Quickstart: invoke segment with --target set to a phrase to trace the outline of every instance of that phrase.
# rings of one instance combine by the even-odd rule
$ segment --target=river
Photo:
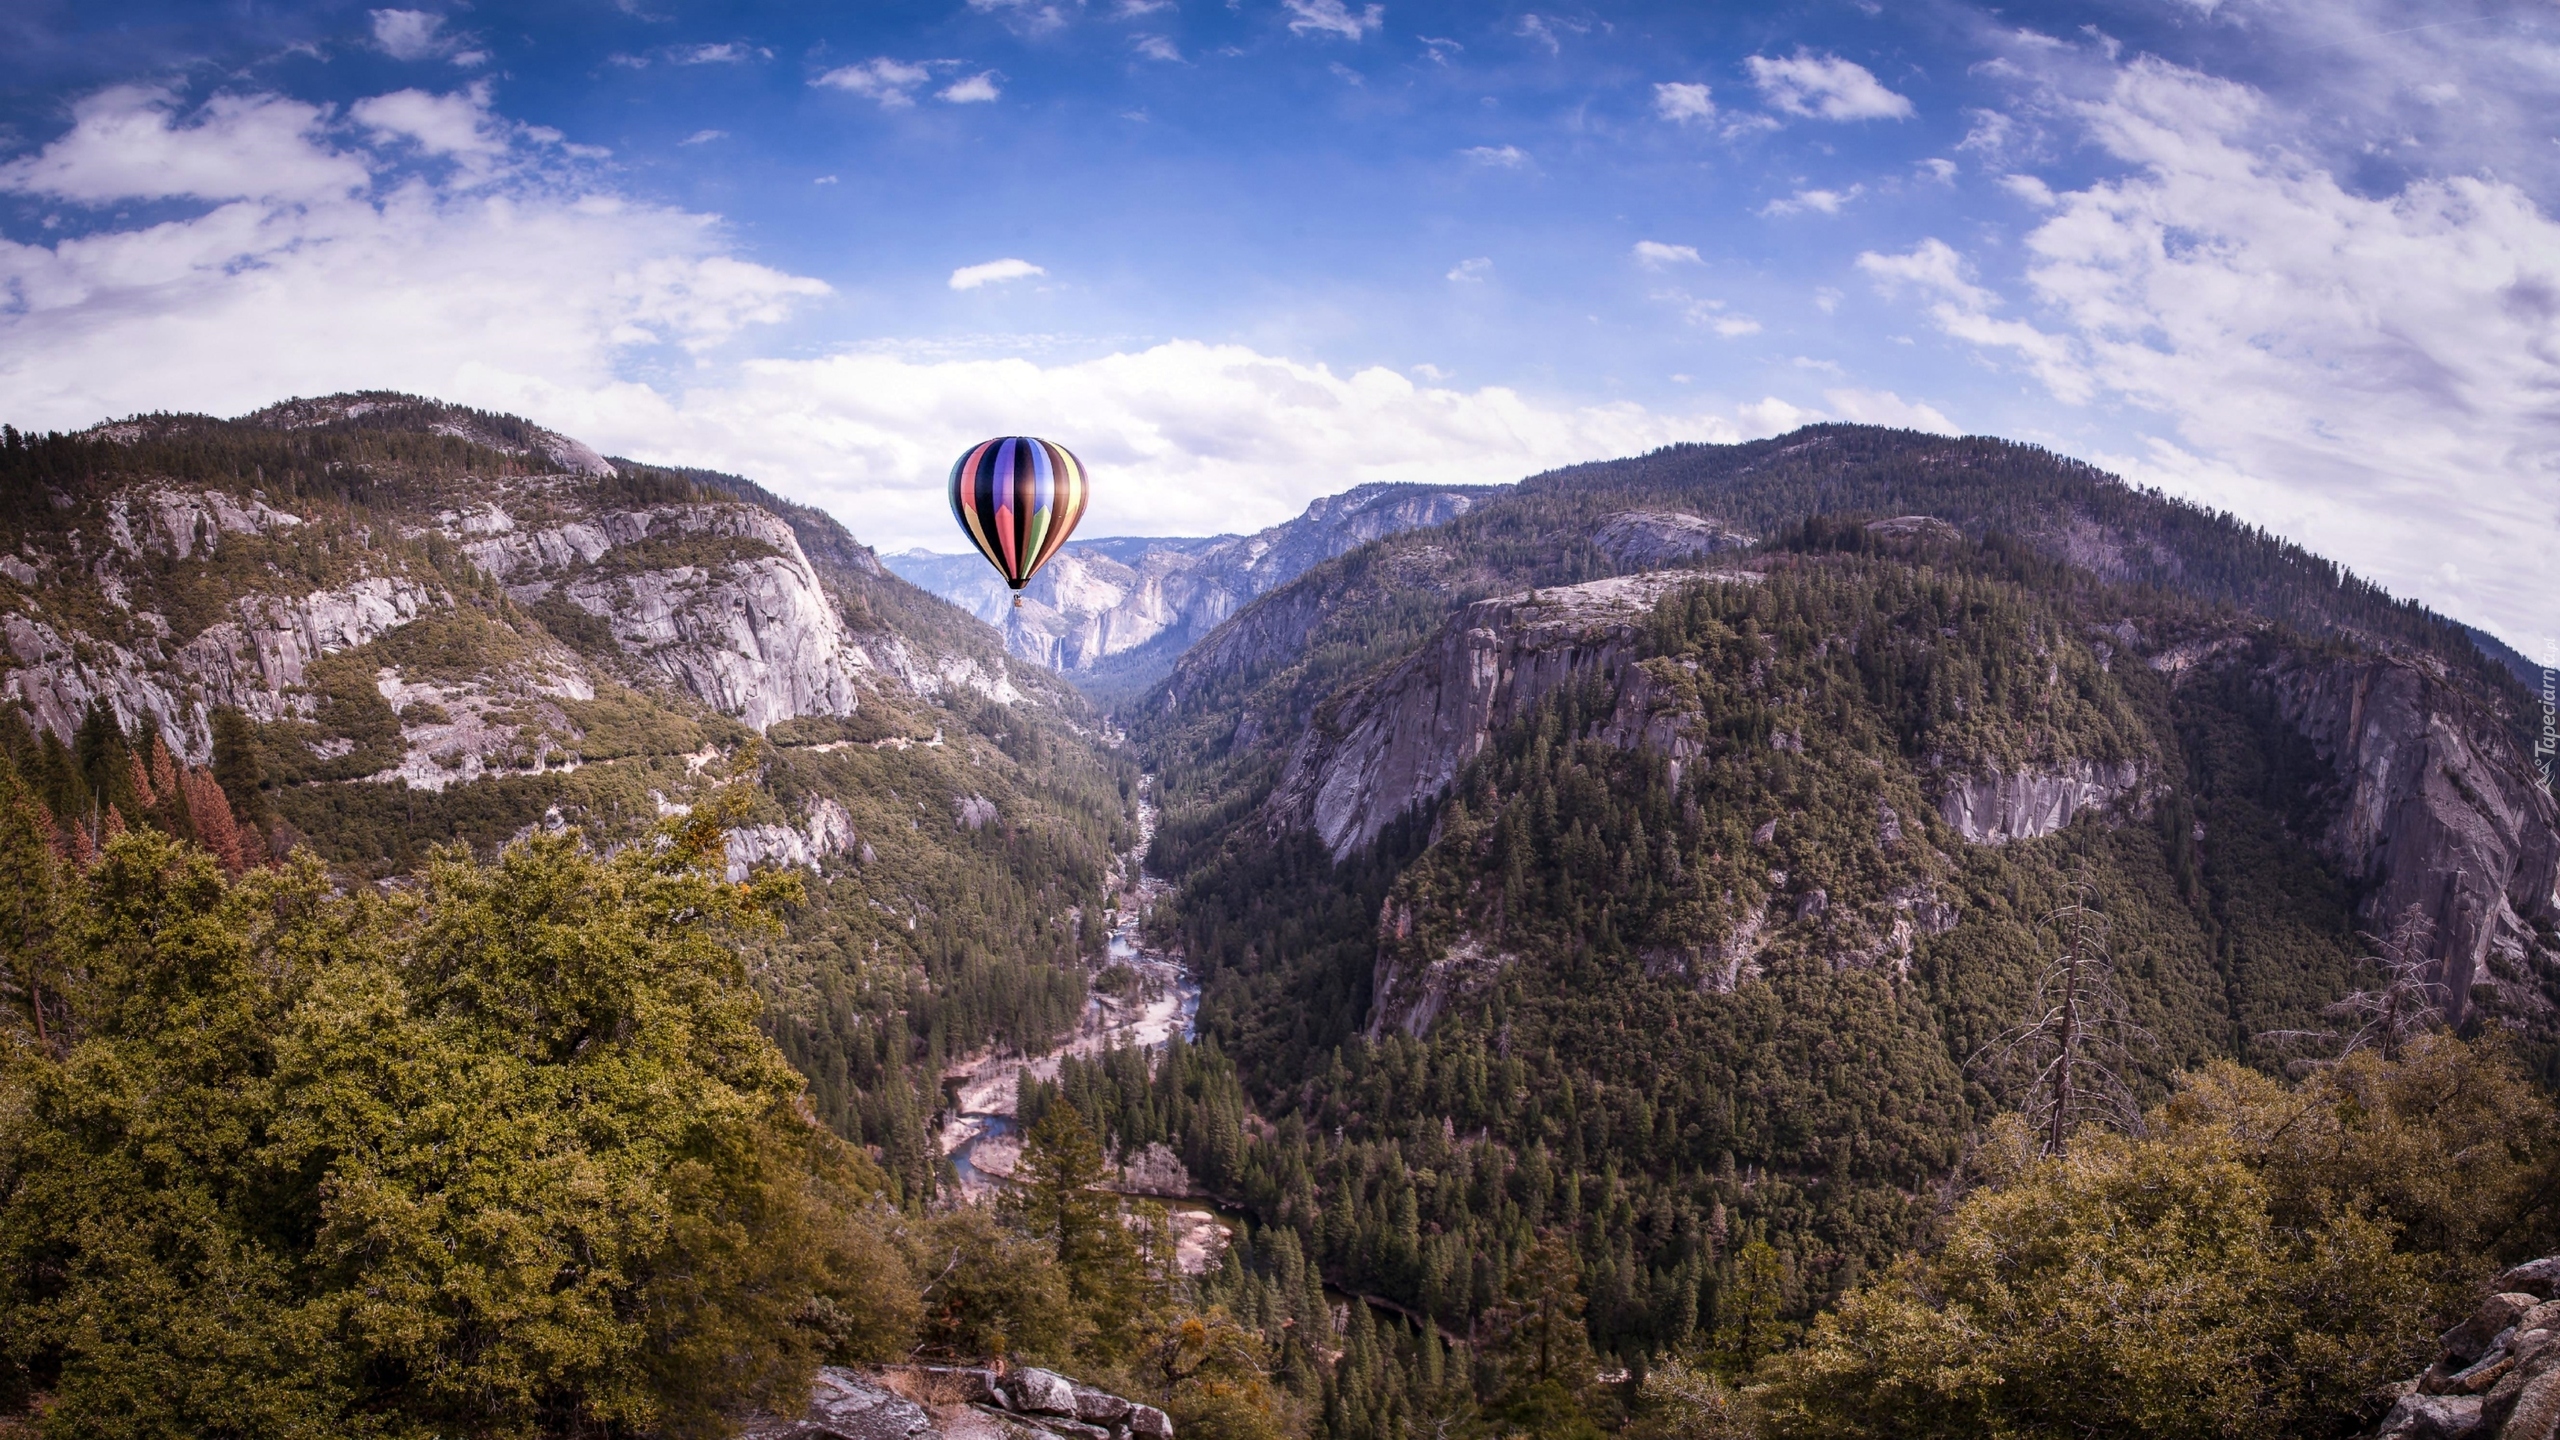
[[[983,1202],[1008,1182],[1019,1154],[1016,1124],[1021,1076],[1056,1081],[1064,1056],[1093,1056],[1115,1047],[1160,1048],[1175,1032],[1193,1038],[1200,990],[1183,961],[1147,947],[1141,938],[1145,916],[1166,890],[1163,880],[1146,872],[1142,863],[1156,827],[1151,775],[1139,782],[1139,843],[1121,858],[1115,922],[1107,945],[1107,963],[1127,966],[1139,979],[1133,994],[1125,998],[1093,991],[1075,1031],[1060,1045],[1033,1056],[998,1048],[961,1058],[941,1076],[947,1100],[938,1135],[942,1150],[952,1158],[964,1199]]]

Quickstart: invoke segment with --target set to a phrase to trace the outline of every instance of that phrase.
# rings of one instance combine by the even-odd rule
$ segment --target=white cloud
[[[841,90],[875,100],[885,109],[907,108],[914,104],[914,91],[929,82],[931,75],[928,67],[883,57],[877,58],[828,70],[814,79],[811,84]]]
[[[1853,185],[1848,190],[1810,189],[1797,191],[1790,197],[1772,201],[1763,207],[1761,214],[1771,216],[1785,216],[1809,211],[1826,215],[1837,215],[1845,205],[1863,193],[1863,185]]]
[[[1963,257],[1943,242],[1931,236],[1905,255],[1862,253],[1856,262],[1890,299],[1907,285],[1935,297],[1929,312],[1945,333],[1974,345],[2016,350],[2055,396],[2073,404],[2085,403],[2093,394],[2092,382],[2066,339],[2040,331],[2024,321],[1995,318],[1989,313],[2003,303],[1996,294],[1971,282]]]
[[[1283,7],[1292,15],[1287,27],[1292,33],[1330,35],[1357,41],[1370,32],[1380,28],[1383,22],[1383,5],[1372,3],[1356,14],[1349,10],[1344,0],[1283,0]]]
[[[1515,34],[1540,44],[1552,55],[1560,54],[1561,46],[1557,31],[1562,30],[1579,35],[1589,32],[1589,24],[1531,13],[1524,16],[1515,29]]]
[[[1058,5],[1039,0],[967,0],[971,10],[1004,16],[1008,26],[1022,33],[1036,36],[1049,34],[1065,27],[1069,22],[1069,17]]]
[[[1132,37],[1132,46],[1141,55],[1147,58],[1170,63],[1181,63],[1184,59],[1177,45],[1170,37],[1154,34],[1140,34]]]
[[[1958,172],[1958,166],[1952,161],[1941,157],[1922,159],[1916,166],[1932,181],[1942,184],[1951,184]]]
[[[716,129],[699,130],[678,143],[682,145],[700,145],[728,138],[728,132]]]
[[[1717,114],[1709,86],[1702,83],[1666,82],[1653,85],[1655,112],[1661,118],[1679,123],[1710,120]]]
[[[191,219],[138,221],[46,246],[0,242],[0,412],[22,427],[67,428],[148,409],[242,413],[288,396],[379,385],[527,415],[611,451],[735,470],[833,510],[868,541],[950,543],[941,480],[954,453],[984,434],[1031,430],[1069,442],[1098,472],[1090,532],[1204,533],[1283,520],[1318,494],[1369,481],[1479,482],[1682,441],[1728,442],[1771,432],[1809,414],[1777,399],[1723,413],[1543,399],[1501,387],[1455,390],[1377,368],[1348,372],[1236,345],[1180,341],[1065,363],[871,353],[740,361],[721,345],[825,296],[826,285],[743,260],[716,217],[633,201],[556,159],[562,150],[497,117],[513,148],[487,183],[406,173],[362,125],[323,131],[315,108],[257,95],[181,112],[163,97],[126,98],[0,172],[0,189],[140,197],[213,194],[211,209]],[[101,159],[95,130],[111,107],[152,153],[181,149],[185,163],[137,166],[128,154]],[[254,185],[230,178],[262,171],[300,178]],[[694,352],[695,363],[665,364],[656,347]]]
[[[1511,169],[1525,169],[1531,164],[1531,157],[1519,148],[1507,144],[1499,147],[1485,146],[1468,147],[1457,152],[1464,158],[1476,164],[1492,168]]]
[[[2475,172],[2411,179],[2392,192],[2353,187],[2309,151],[2326,133],[2250,88],[2147,57],[2113,68],[2102,88],[2067,111],[2123,173],[2069,193],[2012,185],[2050,213],[2025,240],[2025,279],[2041,323],[1994,318],[2001,303],[1941,241],[1859,262],[1883,287],[1921,290],[1941,331],[1994,355],[2013,354],[2059,399],[2118,401],[2157,423],[2130,454],[2091,457],[2289,536],[2385,584],[2528,644],[2553,632],[2550,568],[2560,476],[2560,225],[2520,186]]]
[[[272,95],[214,97],[183,125],[175,119],[176,97],[155,88],[123,86],[100,91],[73,104],[73,129],[38,152],[0,165],[0,189],[93,204],[129,199],[178,198],[216,202],[238,200],[319,200],[363,188],[371,178],[364,158],[316,142],[327,116],[316,106]]]
[[[1000,98],[997,72],[987,71],[960,79],[939,92],[939,98],[949,103],[975,103],[992,102]]]
[[[1444,277],[1449,281],[1465,283],[1479,283],[1490,279],[1495,268],[1489,257],[1475,257],[1459,261]]]
[[[955,291],[973,290],[989,284],[1046,275],[1044,267],[1016,258],[1006,258],[955,269],[949,277],[948,287]]]
[[[378,47],[395,59],[409,61],[440,57],[453,48],[454,41],[443,33],[444,17],[428,12],[404,9],[383,9],[369,12],[373,35]]]
[[[1773,106],[1790,114],[1839,121],[1910,117],[1914,113],[1910,100],[1886,88],[1864,67],[1842,58],[1800,50],[1792,58],[1746,57],[1745,65],[1754,83]]]
[[[674,63],[686,65],[717,64],[742,64],[769,57],[770,51],[735,42],[722,42],[679,46],[669,52],[669,57]]]
[[[1956,148],[1960,151],[1972,151],[1996,161],[2008,154],[2017,141],[2017,126],[2013,119],[2005,113],[1984,109],[1974,109],[1967,112],[1970,122],[1967,134]]]
[[[1635,242],[1631,252],[1639,262],[1654,269],[1673,264],[1703,264],[1700,253],[1692,246],[1670,244],[1648,240]]]
[[[1046,367],[1020,358],[917,362],[880,354],[751,362],[731,384],[673,399],[633,386],[598,393],[529,390],[514,405],[606,449],[789,481],[785,490],[848,519],[862,539],[891,546],[927,542],[948,548],[950,519],[940,483],[954,455],[988,433],[1040,433],[1066,442],[1097,476],[1086,533],[1206,534],[1279,522],[1321,494],[1382,480],[1439,483],[1514,478],[1582,459],[1638,453],[1680,440],[1730,443],[1815,417],[1773,400],[1736,415],[1659,413],[1634,404],[1554,405],[1499,386],[1466,391],[1426,385],[1382,367],[1347,373],[1238,346],[1176,340],[1141,351]]]
[[[1896,427],[1949,435],[1961,432],[1942,412],[1925,403],[1904,400],[1892,391],[1852,389],[1833,389],[1824,391],[1825,401],[1838,418],[1851,422]]]
[[[284,396],[382,385],[489,404],[529,375],[585,391],[611,390],[628,355],[665,344],[706,354],[745,327],[776,322],[827,286],[735,258],[717,218],[626,200],[549,164],[550,149],[521,140],[500,183],[419,177],[368,183],[369,152],[318,133],[312,108],[273,96],[224,97],[181,117],[165,98],[123,90],[82,101],[72,131],[0,171],[0,191],[211,199],[205,214],[112,228],[47,245],[0,243],[0,410],[21,425],[74,426],[142,409],[245,411]]]
[[[2057,203],[2055,194],[2045,181],[2031,174],[2013,173],[2000,177],[2001,187],[2036,209],[2052,209]]]
[[[1760,333],[1763,328],[1760,322],[1747,317],[1735,316],[1719,316],[1704,322],[1719,336],[1725,338],[1738,338]]]
[[[510,146],[508,127],[490,113],[488,88],[484,83],[462,93],[437,95],[413,88],[360,100],[350,107],[349,117],[372,132],[378,141],[406,139],[429,155],[483,162],[506,153]]]

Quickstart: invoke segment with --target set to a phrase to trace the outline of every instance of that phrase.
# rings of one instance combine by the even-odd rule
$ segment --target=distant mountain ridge
[[[1505,487],[1381,483],[1362,486],[1314,501],[1299,517],[1250,535],[1203,537],[1111,537],[1070,542],[1026,588],[1017,609],[1007,588],[978,555],[912,550],[883,557],[887,568],[1002,629],[1010,654],[1084,678],[1106,678],[1124,688],[1153,682],[1182,652],[1244,604],[1327,560],[1381,537],[1455,520]]]

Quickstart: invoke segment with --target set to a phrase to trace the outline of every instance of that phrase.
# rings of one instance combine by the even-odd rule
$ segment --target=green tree
[[[630,1431],[713,1434],[739,1404],[794,1405],[816,1363],[903,1353],[918,1316],[906,1265],[871,1216],[882,1178],[866,1159],[795,1112],[803,1085],[760,1033],[734,935],[764,923],[783,887],[730,885],[720,876],[721,816],[712,812],[606,860],[569,835],[530,840],[487,866],[442,855],[407,895],[338,890],[313,860],[228,883],[209,856],[146,830],[112,841],[93,868],[67,881],[57,950],[67,988],[63,1053],[10,1044],[0,1054],[0,1300],[0,1357],[10,1391],[51,1393],[47,1435],[536,1435]]]
[[[1755,1237],[1741,1248],[1734,1257],[1732,1281],[1723,1292],[1718,1311],[1717,1345],[1738,1369],[1746,1370],[1784,1343],[1786,1332],[1780,1321],[1784,1306],[1784,1267],[1779,1253],[1764,1239]]]
[[[1262,1339],[1219,1306],[1162,1317],[1144,1330],[1133,1365],[1148,1398],[1174,1418],[1177,1434],[1197,1440],[1279,1440],[1292,1427],[1284,1400],[1268,1381],[1272,1355]]]
[[[922,1343],[931,1354],[953,1360],[999,1359],[1038,1363],[1064,1363],[1092,1325],[1084,1310],[1074,1301],[1053,1244],[1032,1235],[984,1205],[962,1205],[927,1219],[914,1232],[912,1267],[924,1281]]]
[[[2436,1039],[2396,1065],[2367,1049],[2293,1087],[2221,1062],[2191,1077],[2177,1097],[2152,1113],[2145,1138],[2086,1132],[2067,1154],[2051,1157],[2017,1117],[2004,1117],[1986,1154],[1991,1183],[1962,1202],[1943,1247],[1904,1262],[1818,1319],[1804,1348],[1770,1358],[1751,1394],[1777,1437],[2079,1436],[2088,1434],[2345,1436],[2359,1428],[2373,1388],[2424,1363],[2437,1329],[2503,1257],[2540,1249],[2554,1238],[2546,1185],[2560,1114],[2497,1048]]]
[[[1665,1360],[1646,1373],[1638,1397],[1638,1414],[1628,1433],[1637,1440],[1748,1440],[1754,1431],[1736,1394],[1715,1374],[1674,1357]]]
[[[1589,1380],[1591,1359],[1582,1317],[1586,1302],[1581,1290],[1581,1264],[1562,1232],[1551,1230],[1541,1234],[1513,1272],[1509,1301],[1501,1320],[1505,1349],[1512,1365],[1534,1382],[1559,1381],[1575,1391]]]
[[[1086,1353],[1107,1363],[1126,1357],[1135,1343],[1151,1297],[1135,1240],[1122,1222],[1116,1197],[1098,1188],[1108,1174],[1100,1143],[1073,1104],[1053,1104],[1027,1135],[1018,1173],[1020,1187],[1007,1200],[1032,1233],[1048,1241],[1073,1301],[1094,1323],[1083,1347]]]

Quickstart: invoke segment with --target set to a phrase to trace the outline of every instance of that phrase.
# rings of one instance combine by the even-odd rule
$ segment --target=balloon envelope
[[[955,463],[950,476],[950,499],[956,519],[975,547],[1017,592],[1023,588],[1043,564],[1061,548],[1081,518],[1088,496],[1087,474],[1078,460],[1062,446],[1032,437],[999,437],[974,446]]]

